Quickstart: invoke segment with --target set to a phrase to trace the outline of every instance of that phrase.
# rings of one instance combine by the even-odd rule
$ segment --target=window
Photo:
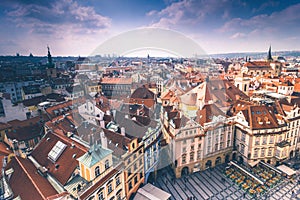
[[[112,185],[111,182],[108,186],[108,194],[110,194],[113,190],[112,189]]]
[[[280,150],[276,150],[275,156],[278,157],[280,157]]]
[[[259,145],[260,143],[260,137],[256,137],[255,140],[255,145]]]
[[[231,146],[230,145],[230,140],[227,140],[227,147]]]
[[[109,160],[106,160],[105,163],[105,169],[108,169],[109,167]]]
[[[134,179],[134,184],[136,185],[138,182],[138,177],[136,175]]]
[[[63,143],[60,141],[58,141],[48,154],[49,159],[54,162],[56,162],[56,161],[60,156],[67,146],[67,145]]]
[[[223,144],[225,143],[221,142],[220,145],[220,149],[223,149]]]
[[[104,200],[104,196],[103,191],[102,191],[98,193],[98,200]]]
[[[270,137],[269,144],[273,144],[274,142],[274,136],[272,134]]]
[[[186,152],[186,147],[183,147],[182,150],[183,153]]]
[[[217,142],[215,145],[215,151],[217,151],[219,146],[219,144]]]
[[[241,145],[241,154],[244,154],[244,149],[245,147],[242,143]]]
[[[265,135],[263,138],[263,145],[267,144],[267,137]]]
[[[100,174],[100,169],[98,165],[95,169],[95,177],[98,177]]]
[[[121,193],[118,193],[117,196],[117,200],[121,200],[122,198],[121,197]]]
[[[241,141],[245,142],[246,135],[244,134],[246,133],[241,132]]]
[[[201,149],[201,143],[198,144],[198,149]]]
[[[116,184],[117,186],[121,183],[120,178],[118,175],[116,178]]]
[[[207,149],[207,153],[210,153],[211,149],[211,146],[208,146]]]
[[[132,188],[132,182],[130,180],[129,185],[129,190],[133,189]]]
[[[281,142],[282,140],[282,136],[280,136],[278,140],[278,142]]]
[[[269,148],[268,151],[268,156],[272,156],[272,148]]]
[[[254,158],[258,157],[258,149],[255,149],[254,152]]]
[[[143,160],[144,159],[140,158],[139,163],[140,166],[143,165]]]
[[[185,164],[186,162],[186,154],[183,154],[182,157],[182,164]]]
[[[131,172],[131,168],[129,168],[128,171],[128,178],[132,173]]]
[[[134,170],[137,170],[137,164],[135,162],[134,166]]]
[[[265,155],[265,149],[263,149],[265,148],[261,149],[261,157],[264,157]]]
[[[190,162],[194,161],[194,152],[191,152],[190,155]]]
[[[197,153],[197,159],[199,160],[201,157],[201,150],[198,150]]]
[[[191,151],[194,151],[194,145],[191,145]]]

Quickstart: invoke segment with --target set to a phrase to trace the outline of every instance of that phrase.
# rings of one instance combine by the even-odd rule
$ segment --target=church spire
[[[48,53],[47,58],[48,56],[48,64],[52,65],[52,57],[50,52],[50,48],[47,44]]]
[[[268,61],[273,61],[273,59],[271,53],[271,45],[270,45],[267,58]]]

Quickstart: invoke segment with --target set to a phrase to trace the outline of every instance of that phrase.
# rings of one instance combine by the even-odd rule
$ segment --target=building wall
[[[138,189],[140,185],[144,183],[145,174],[144,169],[144,145],[142,142],[138,144],[136,138],[131,144],[127,155],[124,155],[124,160],[125,168],[124,173],[125,189],[126,199],[129,199]]]
[[[122,171],[120,171],[106,181],[96,189],[95,190],[87,199],[105,200],[109,200],[113,198],[116,200],[126,199],[125,198],[125,192],[124,187],[125,189],[124,180],[124,175]]]

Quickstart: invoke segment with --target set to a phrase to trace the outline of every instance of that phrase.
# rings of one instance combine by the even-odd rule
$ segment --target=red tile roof
[[[273,107],[269,107],[265,105],[250,105],[249,104],[248,109],[242,111],[244,116],[245,116],[246,121],[248,122],[251,129],[261,129],[278,128],[279,126]]]
[[[7,123],[0,122],[0,131],[3,130],[10,128],[11,128],[11,125]]]
[[[249,68],[250,66],[250,68],[255,67],[270,67],[270,62],[266,61],[249,61],[251,62],[246,62],[244,65],[244,66]]]
[[[50,196],[57,194],[56,190],[52,186],[47,180],[46,178],[40,175],[35,167],[29,160],[19,157],[13,157],[6,167],[6,170],[13,168],[14,171],[8,181],[9,184],[13,191],[15,197],[19,195],[22,199],[33,199],[39,200],[39,199],[43,200]]]
[[[22,126],[24,127],[14,129],[6,133],[7,137],[11,139],[15,139],[19,141],[24,141],[32,139],[43,135],[44,131],[44,130],[43,126],[39,125],[34,125],[30,126]]]
[[[62,185],[65,185],[78,165],[78,161],[76,159],[81,156],[89,150],[82,145],[78,143],[63,135],[62,131],[58,130],[53,130],[54,133],[48,132],[45,136],[35,148],[31,154],[37,161],[40,165],[47,168],[49,173],[55,177]],[[48,154],[54,146],[59,140],[68,146],[66,148],[55,163],[48,159]],[[58,169],[55,169],[55,164],[59,164]],[[77,157],[73,158],[73,156],[75,153]],[[72,143],[75,144],[75,147],[72,147]]]
[[[101,84],[132,84],[132,78],[104,78],[101,80]]]
[[[214,116],[225,116],[225,114],[214,104],[207,104],[209,105],[205,105],[202,109],[197,111],[197,116],[196,121],[203,126],[206,122],[207,123],[211,122]]]

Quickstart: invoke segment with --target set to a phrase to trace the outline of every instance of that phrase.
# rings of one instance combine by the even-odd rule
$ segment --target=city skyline
[[[134,0],[129,2],[116,0],[112,1],[80,1],[68,0],[47,2],[34,0],[26,1],[4,1],[0,3],[0,17],[2,26],[0,43],[2,47],[0,51],[0,55],[14,55],[18,52],[22,55],[46,55],[46,45],[49,45],[54,56],[79,55],[84,56],[89,55],[102,43],[115,36],[131,30],[148,27],[154,27],[173,30],[178,32],[195,41],[208,54],[240,52],[264,52],[271,43],[273,51],[288,50],[300,50],[299,45],[300,39],[298,35],[300,14],[297,12],[300,7],[299,1],[213,1],[193,1],[189,0],[179,1],[168,0],[151,2]]]

